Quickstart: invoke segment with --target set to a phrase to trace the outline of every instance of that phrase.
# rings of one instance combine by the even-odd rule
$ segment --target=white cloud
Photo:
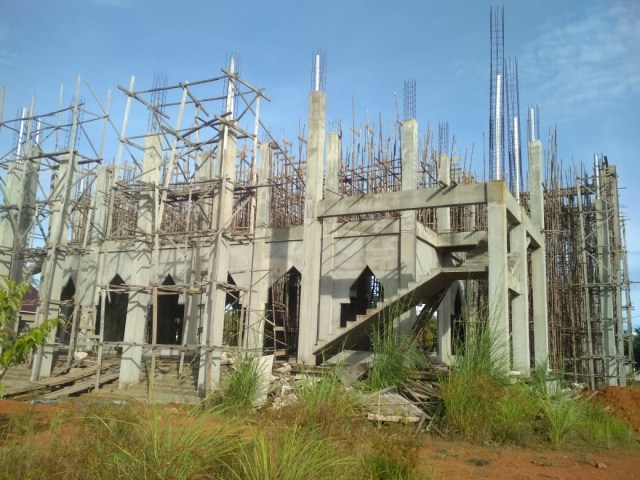
[[[522,72],[521,79],[530,96],[536,97],[538,102],[552,108],[557,117],[567,117],[579,111],[587,111],[591,107],[597,107],[622,102],[627,98],[640,96],[640,3],[625,1],[614,4],[601,4],[596,8],[585,11],[581,15],[554,21],[544,27],[545,33],[525,45],[519,63]]]

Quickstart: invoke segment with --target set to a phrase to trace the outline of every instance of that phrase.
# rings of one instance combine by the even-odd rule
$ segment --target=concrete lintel
[[[346,197],[338,200],[326,199],[318,203],[318,217],[329,217],[373,213],[379,213],[391,211],[401,211],[454,206],[480,204],[486,203],[487,193],[486,195],[487,184],[483,183],[463,185],[448,187],[434,187],[418,190],[376,194],[369,194]]]

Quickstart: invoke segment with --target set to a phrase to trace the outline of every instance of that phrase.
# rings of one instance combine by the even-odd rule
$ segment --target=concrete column
[[[451,365],[453,360],[452,345],[452,317],[454,313],[454,302],[459,286],[458,282],[454,282],[445,295],[438,309],[437,313],[438,329],[437,333],[438,351],[438,357],[439,361],[447,365]]]
[[[598,248],[598,282],[602,285],[598,287],[599,292],[600,314],[602,325],[604,355],[605,379],[607,385],[613,386],[618,385],[618,368],[616,343],[614,310],[612,289],[609,231],[607,205],[605,200],[599,198],[595,200],[596,222],[596,237]]]
[[[250,287],[250,306],[245,337],[247,348],[255,350],[262,349],[264,344],[265,312],[265,306],[268,301],[269,277],[269,260],[265,238],[270,222],[270,213],[272,193],[272,187],[267,185],[272,170],[273,160],[273,151],[269,143],[260,144],[260,163],[258,169],[258,182],[261,186],[257,189],[255,234],[253,248],[252,269]]]
[[[512,253],[518,256],[514,267],[513,275],[518,282],[519,290],[511,302],[512,346],[513,369],[519,371],[523,377],[529,377],[530,367],[529,319],[528,290],[528,283],[527,242],[526,228],[521,224],[513,226],[510,232],[510,244]],[[526,215],[525,211],[521,208],[521,214]]]
[[[159,172],[162,159],[161,138],[156,134],[150,134],[145,137],[145,148],[142,169],[141,182],[145,185],[138,204],[138,214],[132,271],[130,283],[135,286],[148,287],[153,279],[151,270],[152,260],[151,240],[154,230]],[[129,295],[129,301],[123,342],[134,343],[138,345],[123,347],[119,380],[120,388],[139,383],[143,349],[141,345],[145,342],[145,335],[151,296],[149,288],[137,290],[132,290]]]
[[[319,316],[320,320],[319,337],[324,339],[331,335],[339,326],[339,318],[333,319],[333,288],[335,244],[335,238],[334,231],[337,224],[336,218],[332,217],[324,220],[323,224],[322,255],[322,267],[320,285],[320,299]],[[339,198],[339,172],[341,157],[341,135],[336,132],[329,132],[327,138],[325,193],[324,198],[335,199]]]
[[[215,153],[211,151],[206,151],[197,153],[197,164],[195,174],[196,181],[205,182],[212,180],[212,170],[214,161]],[[200,230],[205,230],[211,227],[210,224],[210,218],[212,210],[212,198],[206,198],[199,201],[198,207],[196,211],[196,218],[197,228]],[[210,188],[214,186],[211,185],[203,188]]]
[[[400,224],[399,289],[407,288],[410,282],[416,282],[417,270],[417,255],[416,210],[401,211]],[[411,191],[417,189],[416,174],[419,154],[418,143],[418,124],[416,119],[408,119],[402,122],[402,191]],[[408,332],[415,322],[416,316],[414,308],[402,315],[399,323],[401,332]]]
[[[509,311],[508,306],[509,292],[508,288],[507,237],[507,223],[505,199],[506,187],[503,181],[488,182],[488,249],[489,261],[488,284],[489,320],[491,329],[496,341],[496,355],[509,355]]]
[[[219,227],[209,252],[209,267],[208,271],[210,282],[206,297],[206,311],[201,342],[205,348],[201,354],[198,382],[198,390],[200,394],[207,394],[211,391],[218,388],[220,379],[220,363],[224,324],[226,295],[227,291],[225,287],[229,272],[230,238],[225,233],[231,222],[233,214],[233,195],[235,183],[235,163],[237,148],[236,133],[229,127],[225,126],[222,136],[221,143],[218,148],[220,161],[218,165],[218,174],[222,182],[220,190],[214,203],[218,210],[214,214],[214,223]]]
[[[5,210],[0,217],[0,246],[5,251],[0,251],[0,276],[8,276],[13,280],[20,282],[24,280],[24,260],[15,253],[27,247],[34,220],[36,194],[38,183],[38,178],[40,167],[40,159],[31,157],[38,156],[42,151],[36,147],[29,147],[26,157],[19,161],[13,161],[9,165],[5,190]]]
[[[64,254],[59,247],[66,244],[68,233],[66,227],[69,220],[69,203],[75,169],[75,153],[64,156],[59,166],[58,175],[51,196],[53,200],[51,212],[49,219],[49,230],[46,244],[49,251],[43,263],[40,293],[40,303],[36,312],[36,324],[40,324],[51,318],[56,318],[59,313],[59,307],[50,301],[58,299],[63,287],[61,275],[59,274],[64,262]],[[51,331],[46,346],[40,347],[34,361],[32,373],[32,381],[36,381],[40,378],[50,376],[54,362],[54,347],[50,345],[55,341],[55,331]]]
[[[546,271],[545,246],[541,246],[531,251],[531,276],[533,319],[534,353],[535,366],[548,364],[549,358],[549,338]],[[544,228],[544,194],[542,180],[542,143],[538,140],[528,142],[529,183],[530,195],[530,215],[532,226],[542,232]]]
[[[20,219],[21,199],[23,196],[23,181],[26,174],[25,162],[12,161],[9,165],[5,190],[4,207],[0,217],[0,246],[3,250],[0,254],[0,276],[10,276],[13,257],[14,242],[19,235],[18,227]]]
[[[320,278],[322,259],[322,224],[317,217],[317,203],[322,197],[324,148],[326,121],[326,97],[323,91],[315,91],[310,94],[309,123],[309,134],[307,144],[307,164],[305,190],[304,232],[303,236],[305,253],[302,273],[300,317],[299,321],[298,362],[303,363],[315,363],[315,358],[312,354],[312,350],[318,339]]]
[[[80,306],[79,330],[77,344],[78,348],[83,348],[88,345],[88,337],[94,335],[96,312],[94,307],[98,304],[101,280],[99,273],[101,257],[100,249],[107,235],[108,216],[110,187],[112,183],[114,171],[113,167],[98,166],[96,170],[96,176],[95,187],[92,193],[92,205],[93,213],[87,239],[89,251],[82,259],[81,268],[78,274],[78,284],[84,288],[76,288],[75,304]]]
[[[439,155],[438,182],[441,186],[449,186],[451,181],[450,168],[450,157],[443,155]],[[445,207],[443,208],[439,208],[436,210],[437,232],[446,232],[451,230],[451,218],[450,207]]]

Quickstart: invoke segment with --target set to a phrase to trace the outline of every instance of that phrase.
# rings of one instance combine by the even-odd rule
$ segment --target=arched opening
[[[156,345],[174,345],[181,344],[183,332],[184,304],[179,304],[179,293],[169,288],[165,289],[159,286],[157,302],[158,307]],[[147,327],[147,342],[151,344],[153,323],[153,309],[156,307],[152,304],[148,314]],[[167,276],[161,285],[167,287],[176,285],[171,275]]]
[[[108,342],[120,342],[124,340],[124,335],[126,323],[129,295],[124,288],[120,288],[126,284],[117,273],[109,283],[110,288],[106,296],[105,314],[104,335],[103,341]],[[101,308],[102,298],[100,298],[97,308],[96,319],[96,335],[100,335],[101,323]]]
[[[61,344],[65,345],[69,345],[71,334],[74,306],[73,301],[76,290],[73,280],[70,278],[63,288],[60,295],[61,306],[60,307],[60,315],[63,319],[64,323],[58,326],[56,334],[56,341]]]
[[[241,338],[244,322],[244,314],[240,300],[240,290],[232,287],[237,286],[232,276],[228,274],[227,282],[229,286],[227,290],[225,302],[225,314],[223,334],[223,344],[230,346],[240,346],[241,342]]]
[[[272,352],[277,356],[297,356],[300,307],[301,273],[293,267],[276,280],[269,289],[267,311],[264,338],[264,347],[266,352]]]
[[[351,285],[349,293],[350,303],[341,303],[340,324],[341,327],[346,327],[348,321],[354,321],[358,315],[366,314],[367,309],[372,309],[376,308],[378,303],[384,301],[384,289],[379,280],[367,265],[355,282]]]

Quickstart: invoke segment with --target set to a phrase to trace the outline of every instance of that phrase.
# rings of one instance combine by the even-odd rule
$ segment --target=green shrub
[[[104,430],[100,433],[106,433],[106,441],[100,442],[99,455],[94,456],[90,466],[97,478],[147,479],[173,479],[214,478],[225,470],[226,466],[239,447],[239,436],[228,429],[217,426],[209,414],[178,416],[165,419],[157,410],[153,409],[139,420],[133,422],[97,417],[93,419]]]
[[[317,376],[305,375],[301,383],[294,388],[294,392],[297,398],[297,406],[292,408],[296,413],[296,423],[313,428],[330,429],[338,428],[343,429],[348,427],[355,407],[355,397],[342,386],[337,370]],[[338,364],[337,369],[341,368]]]
[[[228,409],[234,413],[245,412],[255,407],[257,396],[261,387],[262,379],[259,358],[255,357],[237,356],[235,360],[233,372],[222,386],[220,392],[214,393],[214,404]]]
[[[392,386],[402,386],[413,376],[417,373],[419,367],[426,363],[424,357],[415,344],[408,336],[396,332],[391,328],[377,329],[371,336],[374,352],[373,361],[367,375],[366,384],[369,389],[377,390]]]
[[[240,480],[317,480],[345,478],[342,474],[354,462],[348,458],[339,455],[336,443],[328,439],[317,438],[313,431],[308,431],[298,427],[290,429],[282,429],[267,437],[263,430],[254,430],[252,439],[239,453],[230,470],[231,477]]]
[[[441,391],[444,409],[446,427],[467,437],[485,440],[493,437],[494,426],[504,425],[506,419],[515,415],[516,411],[508,401],[501,404],[508,384],[508,375],[509,359],[500,343],[492,332],[487,320],[482,317],[479,321],[467,325],[467,342],[457,348],[459,354],[453,367],[441,380]],[[506,436],[511,436],[512,432]]]

